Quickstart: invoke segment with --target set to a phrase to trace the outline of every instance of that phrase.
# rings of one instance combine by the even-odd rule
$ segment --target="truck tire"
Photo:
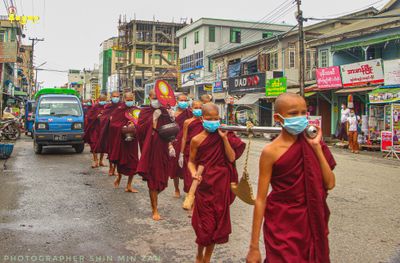
[[[43,146],[38,144],[35,140],[34,142],[34,150],[35,154],[41,154],[43,150]]]
[[[83,152],[84,150],[84,146],[86,145],[82,144],[77,144],[79,145],[75,145],[73,146],[77,154],[78,152],[79,154]]]

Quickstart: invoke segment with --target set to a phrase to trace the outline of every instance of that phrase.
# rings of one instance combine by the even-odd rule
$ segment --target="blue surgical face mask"
[[[283,128],[289,133],[293,135],[297,135],[303,132],[309,124],[308,120],[306,116],[301,116],[288,118],[284,118],[282,115],[278,114],[284,121],[284,122],[282,125]]]
[[[118,97],[112,97],[111,99],[112,103],[116,103],[115,104],[119,102],[120,100],[120,98]]]
[[[134,106],[134,101],[126,101],[125,103],[127,107],[131,107]]]
[[[187,109],[189,107],[189,103],[186,101],[178,101],[178,107],[181,109]]]
[[[160,108],[161,106],[158,100],[156,99],[152,99],[150,104],[152,105],[150,106],[156,109]]]
[[[193,115],[196,117],[201,117],[202,115],[202,109],[193,109]]]
[[[221,124],[220,125],[220,121],[211,121],[203,120],[203,125],[204,129],[208,132],[213,133],[219,128]]]
[[[88,103],[85,105],[90,106],[93,104],[91,102],[86,102]]]
[[[103,106],[107,104],[107,101],[99,101],[99,105],[102,105]]]

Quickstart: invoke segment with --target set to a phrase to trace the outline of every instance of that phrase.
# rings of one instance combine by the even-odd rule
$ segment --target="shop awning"
[[[251,94],[247,94],[245,95],[240,99],[236,102],[233,104],[238,105],[252,105],[256,103],[260,98],[266,98],[266,97],[265,93],[253,93]]]
[[[339,90],[334,93],[339,94],[346,94],[351,93],[364,92],[368,92],[375,89],[377,87],[357,87],[355,88],[348,88]]]
[[[316,94],[318,92],[307,92],[303,95],[307,98],[308,97],[310,97]]]
[[[331,51],[334,52],[345,50],[356,47],[365,47],[378,44],[383,43],[394,40],[400,39],[400,34],[394,34],[396,35],[391,35],[383,37],[371,39],[363,41],[359,41],[347,43],[342,45],[336,45],[331,47]]]
[[[14,96],[27,96],[28,95],[27,92],[19,91],[14,91]]]

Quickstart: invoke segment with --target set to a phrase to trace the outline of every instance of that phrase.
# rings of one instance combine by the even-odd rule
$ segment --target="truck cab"
[[[34,127],[34,150],[36,154],[41,154],[44,146],[71,145],[77,153],[82,153],[84,149],[84,143],[83,139],[84,133],[84,115],[81,102],[76,95],[60,94],[45,94],[38,97],[36,107]]]

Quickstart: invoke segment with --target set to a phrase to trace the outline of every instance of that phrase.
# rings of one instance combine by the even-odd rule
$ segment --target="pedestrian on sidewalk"
[[[348,138],[347,137],[348,132],[347,121],[350,114],[350,109],[348,109],[345,103],[342,103],[341,108],[341,119],[340,132],[338,138],[340,139],[343,144]]]
[[[347,120],[349,129],[348,127],[349,133],[348,131],[349,145],[349,149],[350,149],[352,153],[358,154],[359,152],[358,133],[358,126],[360,123],[360,116],[356,115],[354,109],[350,109],[350,115]]]

